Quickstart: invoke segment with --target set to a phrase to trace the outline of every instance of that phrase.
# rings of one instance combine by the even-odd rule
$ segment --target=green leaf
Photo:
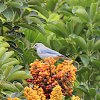
[[[89,70],[91,70],[87,67],[82,66],[77,72],[77,74],[81,74]]]
[[[29,50],[31,47],[31,46],[30,42],[26,39],[22,37],[21,40],[21,41],[25,42],[24,43],[27,47]]]
[[[46,37],[45,39],[44,36],[42,34],[38,34],[38,37],[37,35],[34,41],[34,43],[35,43],[42,41],[46,41]]]
[[[85,24],[83,24],[77,23],[74,28],[74,32],[75,30],[74,34],[78,35],[82,33],[81,32],[85,26]]]
[[[69,21],[71,22],[65,22],[67,23],[67,27],[69,34],[73,34],[74,27],[73,26],[73,21]]]
[[[96,36],[96,34],[100,36],[100,30],[98,29],[93,30],[92,31]]]
[[[32,0],[27,3],[30,5],[36,5],[41,6],[41,3],[40,2],[35,0]]]
[[[93,49],[94,43],[94,39],[90,40],[87,40],[87,45],[88,51],[92,51]]]
[[[10,6],[14,6],[18,5],[21,6],[17,3],[12,1],[13,2],[7,2],[7,5]]]
[[[57,22],[59,19],[60,17],[61,16],[56,13],[51,13],[48,19],[48,21],[50,21],[54,22],[52,21]]]
[[[84,50],[87,50],[87,45],[85,40],[83,40],[85,39],[79,36],[78,37],[72,38],[76,43],[77,44]]]
[[[74,21],[74,22],[83,23],[80,18],[75,16],[71,16],[70,19]]]
[[[7,63],[11,61],[16,61],[16,58],[10,58],[8,59],[3,63]]]
[[[36,29],[31,25],[24,23],[19,23],[19,27],[20,26],[30,29],[34,31],[36,31]]]
[[[11,6],[22,9],[26,8],[27,9],[28,8],[28,4],[27,3],[23,1],[23,2],[20,0],[13,0],[16,2],[14,6],[13,4],[13,2]]]
[[[50,10],[53,12],[55,9],[56,5],[58,1],[59,0],[51,0],[47,1],[47,6],[49,9]],[[52,5],[52,6],[51,7],[51,5]]]
[[[58,40],[62,45],[67,47],[69,43],[65,40],[64,39],[60,39]]]
[[[83,7],[73,7],[73,8],[72,12],[76,14],[82,21],[89,21],[89,17],[87,12],[86,11]]]
[[[78,88],[78,89],[85,93],[89,95],[88,90],[84,85],[80,85],[76,87]]]
[[[3,41],[4,37],[0,36],[0,42]]]
[[[61,54],[66,55],[66,50],[67,52],[68,47],[64,46],[62,47],[61,47],[59,51]]]
[[[70,48],[67,48],[69,53],[73,55],[74,54],[75,54],[77,58],[78,49],[77,51],[77,45],[73,44],[74,45],[70,45]]]
[[[94,21],[96,22],[100,21],[100,10],[96,13]]]
[[[34,17],[24,16],[24,18],[28,23],[29,24],[36,23],[37,24],[41,24],[42,23],[38,18]]]
[[[31,11],[29,15],[27,15],[33,17],[34,16],[38,16],[38,13],[35,11]]]
[[[58,13],[62,14],[66,16],[71,16],[72,14],[71,9],[66,7],[63,7],[59,9],[58,12]]]
[[[69,35],[69,33],[64,23],[60,22],[59,22],[54,25],[58,26],[56,27],[59,28],[61,32],[66,36],[64,37],[68,37]]]
[[[74,38],[78,37],[78,35],[74,34],[70,34],[69,37]]]
[[[25,29],[24,32],[26,38],[29,42],[33,43],[37,36],[38,36],[39,32],[38,31],[34,32],[34,31],[29,29]]]
[[[34,22],[32,23],[41,24],[43,22],[39,21],[41,20],[35,17],[30,17],[30,19]]]
[[[32,77],[28,75],[27,74],[25,71],[17,71],[13,73],[7,78],[7,81],[15,80],[22,79],[29,79],[27,78],[32,79]]]
[[[89,94],[93,99],[95,97],[96,93],[96,89],[95,88],[91,88],[90,90],[89,88]]]
[[[91,61],[92,63],[92,64],[96,65],[96,67],[100,68],[100,61],[96,60]]]
[[[12,69],[7,77],[8,78],[12,73],[17,71],[21,69],[23,66],[19,65],[17,65],[12,68],[14,69]]]
[[[14,54],[14,51],[8,51],[10,52],[5,52],[5,53],[2,58],[2,63],[3,63],[10,57]]]
[[[1,85],[0,84],[0,88],[3,89],[7,89],[14,92],[17,92],[19,90],[12,84],[6,83]]]
[[[4,12],[3,10],[3,15],[10,21],[13,19],[14,15],[14,13],[12,9],[11,8],[7,8]]]
[[[4,26],[11,30],[13,25],[12,26],[12,22],[10,21],[7,22],[7,21],[2,25]]]
[[[97,94],[96,95],[96,100],[100,100],[100,93],[99,93]]]
[[[14,50],[19,53],[23,54],[23,50],[21,48],[17,47],[15,47],[11,45],[10,48]]]
[[[50,31],[56,33],[57,36],[63,36],[61,37],[65,38],[65,36],[61,31],[59,28],[54,25],[50,24],[49,24],[45,26],[45,29]]]
[[[0,70],[0,74],[3,74],[3,70],[1,68]]]
[[[68,50],[68,46],[69,44],[66,40],[60,39],[58,40],[62,45],[59,51],[61,54],[66,55],[66,51]]]
[[[49,14],[47,10],[42,7],[36,5],[32,6],[34,5],[29,5],[29,7],[36,10],[46,17],[47,19],[49,16]]]
[[[45,30],[41,27],[37,25],[33,24],[30,24],[41,33],[44,35],[45,35]]]
[[[100,81],[100,76],[99,74],[96,78],[97,81]]]
[[[14,17],[13,21],[15,21],[19,19],[21,14],[21,9],[18,9],[18,7],[15,11]]]
[[[24,88],[21,83],[17,82],[16,84],[15,82],[15,85],[21,92]]]
[[[15,65],[17,66],[14,66],[10,74],[21,69],[23,66],[19,65]]]
[[[12,0],[21,6],[23,5],[22,1],[20,0]]]
[[[2,65],[1,68],[2,69],[4,70],[7,66],[12,66],[16,64],[19,64],[19,61],[17,59],[16,61],[12,61]]]
[[[26,16],[30,14],[29,10],[25,9],[23,13],[22,12],[22,17]]]
[[[85,5],[87,5],[87,7],[90,7],[91,3],[91,0],[85,0]],[[83,2],[84,2],[84,1],[83,0]]]
[[[11,47],[11,45],[15,47],[16,49],[17,47],[17,46],[15,42],[11,41],[8,41],[6,42],[10,44]]]
[[[37,57],[33,56],[33,49],[29,49],[31,50],[25,50],[23,54],[23,57],[26,64],[27,62],[28,66],[29,68],[29,64],[33,62],[36,58]],[[28,69],[27,66],[26,69]]]
[[[3,80],[5,77],[3,74],[0,74],[0,80]]]
[[[10,45],[6,42],[0,42],[0,47],[10,47]]]
[[[50,44],[52,48],[53,49],[57,51],[59,51],[60,47],[61,49],[61,44],[56,40],[50,40]]]
[[[3,47],[1,47],[0,50],[0,61],[1,59],[6,51],[7,51],[7,49]]]
[[[94,51],[98,49],[100,49],[100,39],[94,44],[93,49]]]
[[[81,59],[85,67],[86,66],[89,64],[89,59],[87,55],[83,54],[81,56],[80,54],[80,59]]]
[[[5,78],[8,76],[11,71],[13,67],[14,66],[7,66],[4,72]]]
[[[86,33],[86,38],[90,38],[89,37],[92,33],[89,28]]]
[[[8,7],[6,5],[2,5],[2,3],[0,3],[0,12],[2,12]]]
[[[92,21],[93,21],[96,13],[97,7],[97,3],[91,3],[90,10],[90,16]]]
[[[17,32],[14,40],[15,42],[18,38],[19,40],[22,36],[23,35],[19,32]]]

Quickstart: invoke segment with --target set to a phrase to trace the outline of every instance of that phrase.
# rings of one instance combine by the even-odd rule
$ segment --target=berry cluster
[[[49,100],[62,100],[62,96],[63,96],[62,92],[62,88],[58,85],[56,85],[53,89],[51,93],[50,98]]]
[[[73,86],[76,79],[75,75],[76,76],[75,72],[77,71],[77,70],[72,63],[73,63],[73,59],[72,61],[67,61],[66,59],[63,63],[62,61],[62,64],[58,64],[57,68],[54,64],[56,62],[52,57],[48,57],[50,58],[46,58],[44,61],[46,62],[44,64],[43,61],[39,61],[37,58],[33,63],[30,64],[31,68],[30,67],[30,72],[33,77],[33,79],[29,79],[26,81],[30,84],[39,85],[37,86],[42,87],[43,90],[46,97],[49,98],[50,98],[51,93],[53,88],[57,85],[60,85],[62,89],[63,95],[71,95],[73,91],[72,88],[72,84]]]
[[[38,87],[40,86],[34,86],[34,89],[27,87],[24,88],[24,96],[29,100],[46,100],[46,98],[43,92],[43,89],[41,88]]]

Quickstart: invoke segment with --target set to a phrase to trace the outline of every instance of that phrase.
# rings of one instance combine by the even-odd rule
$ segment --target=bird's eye
[[[37,46],[36,43],[35,46]]]

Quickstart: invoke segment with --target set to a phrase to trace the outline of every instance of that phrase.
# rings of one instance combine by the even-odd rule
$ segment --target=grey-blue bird
[[[70,59],[56,51],[51,49],[47,47],[41,43],[36,43],[32,48],[36,49],[37,51],[38,56],[42,59],[44,60],[45,58],[52,57],[56,60],[59,60],[61,58],[70,60]]]

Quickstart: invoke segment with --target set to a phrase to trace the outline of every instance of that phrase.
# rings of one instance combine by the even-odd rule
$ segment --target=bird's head
[[[38,49],[36,48],[43,46],[41,47],[45,46],[41,43],[35,43],[33,47],[31,48]]]

